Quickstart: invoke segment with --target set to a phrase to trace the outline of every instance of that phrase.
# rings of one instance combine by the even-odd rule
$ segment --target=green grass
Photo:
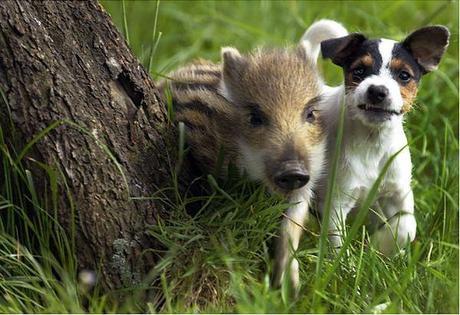
[[[362,31],[370,36],[402,39],[411,29],[430,24],[444,24],[452,31],[451,43],[438,71],[423,78],[415,109],[408,114],[405,126],[413,161],[413,184],[418,225],[417,238],[404,255],[388,258],[378,255],[374,249],[368,248],[366,231],[358,225],[352,228],[355,234],[348,247],[348,254],[334,260],[319,245],[319,230],[316,221],[309,224],[300,248],[296,253],[300,263],[302,285],[298,299],[290,299],[286,288],[271,291],[269,284],[271,238],[276,234],[280,216],[287,206],[276,197],[270,197],[262,188],[241,178],[216,182],[211,178],[207,178],[212,191],[209,196],[197,197],[175,194],[173,199],[160,199],[172,210],[169,218],[162,220],[150,232],[165,245],[164,257],[153,271],[155,292],[146,303],[140,300],[143,288],[128,288],[124,294],[117,292],[88,291],[78,279],[72,233],[66,233],[55,221],[57,185],[66,181],[59,170],[37,163],[37,167],[48,174],[51,200],[44,200],[35,193],[33,173],[21,165],[22,150],[15,151],[4,143],[0,133],[2,188],[0,198],[1,223],[0,230],[0,312],[153,312],[332,312],[372,312],[377,305],[386,304],[385,312],[438,313],[458,313],[458,252],[458,116],[458,1],[408,1],[364,2],[210,1],[179,2],[171,1],[125,1],[101,1],[140,60],[155,78],[197,57],[219,61],[221,46],[232,45],[244,52],[261,45],[280,46],[296,43],[308,25],[318,18],[331,18],[342,22],[351,31]],[[342,80],[341,70],[327,62],[320,62],[325,78],[333,85]],[[196,216],[189,216],[185,210],[186,204],[201,199],[203,206]],[[53,128],[49,128],[35,138],[36,142]],[[33,208],[34,216],[24,209]]]

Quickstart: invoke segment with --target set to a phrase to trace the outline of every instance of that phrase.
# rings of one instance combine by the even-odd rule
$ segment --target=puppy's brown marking
[[[359,66],[372,67],[374,63],[374,61],[373,57],[369,54],[366,54],[354,61],[350,67],[350,69],[354,69]]]
[[[345,73],[345,86],[346,90],[351,92],[352,91],[359,85],[359,82],[357,82],[354,80],[354,76],[352,71],[349,71]]]
[[[403,105],[400,112],[404,113],[408,112],[412,107],[416,97],[418,90],[418,86],[417,82],[412,78],[408,83],[399,82],[400,90],[401,95],[403,99]],[[405,71],[409,73],[414,78],[414,72],[411,66],[403,60],[397,58],[393,58],[390,63],[390,68],[392,72],[397,74],[401,71]]]
[[[412,76],[414,76],[414,72],[411,66],[403,60],[402,59],[394,58],[393,58],[390,63],[390,69],[395,72],[397,72],[401,70],[405,70],[406,71]]]
[[[403,114],[404,113],[408,112],[412,107],[416,97],[418,88],[416,82],[412,80],[410,82],[403,86],[401,85],[400,87],[401,95],[403,99],[403,105],[401,110]]]
[[[368,53],[367,53],[354,61],[347,70],[345,74],[345,85],[347,90],[353,90],[359,85],[360,81],[361,80],[356,80],[355,75],[354,77],[353,71],[357,68],[362,67],[366,69],[367,68],[372,68],[374,65],[374,60],[372,56]]]

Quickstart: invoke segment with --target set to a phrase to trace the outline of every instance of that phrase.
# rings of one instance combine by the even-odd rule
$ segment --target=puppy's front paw
[[[387,256],[396,254],[408,244],[415,239],[416,231],[416,221],[414,215],[409,213],[404,213],[391,219],[375,232],[371,239],[374,246],[382,253]]]

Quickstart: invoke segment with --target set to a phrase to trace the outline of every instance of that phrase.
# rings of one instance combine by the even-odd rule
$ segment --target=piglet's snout
[[[389,93],[389,91],[385,86],[381,85],[370,85],[367,91],[367,99],[370,104],[376,105],[382,103],[387,97]]]
[[[302,187],[306,185],[309,181],[310,177],[307,171],[303,165],[298,161],[287,161],[282,163],[281,164],[279,170],[274,177],[275,184],[280,188],[288,191],[297,189]]]

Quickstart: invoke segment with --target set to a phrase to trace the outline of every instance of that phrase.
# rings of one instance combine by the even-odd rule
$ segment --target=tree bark
[[[30,154],[36,159],[60,169],[64,174],[75,206],[77,258],[79,268],[100,271],[104,283],[112,289],[136,283],[154,264],[154,257],[142,252],[156,245],[146,232],[148,225],[155,224],[155,219],[161,209],[153,200],[134,200],[127,196],[149,197],[169,178],[170,148],[174,134],[153,82],[134,56],[108,15],[96,1],[60,1],[0,0],[0,87],[6,97],[6,102],[0,102],[0,122],[3,129],[12,134],[9,128],[11,118],[21,147],[42,130],[54,122],[66,119],[84,127],[88,133],[64,123],[35,144]],[[68,229],[72,221],[72,209],[69,199],[65,195],[65,187],[60,187],[59,220]],[[35,173],[36,184],[46,182],[46,175]],[[104,145],[108,147],[117,163],[103,149]],[[123,170],[123,177],[118,166]]]

